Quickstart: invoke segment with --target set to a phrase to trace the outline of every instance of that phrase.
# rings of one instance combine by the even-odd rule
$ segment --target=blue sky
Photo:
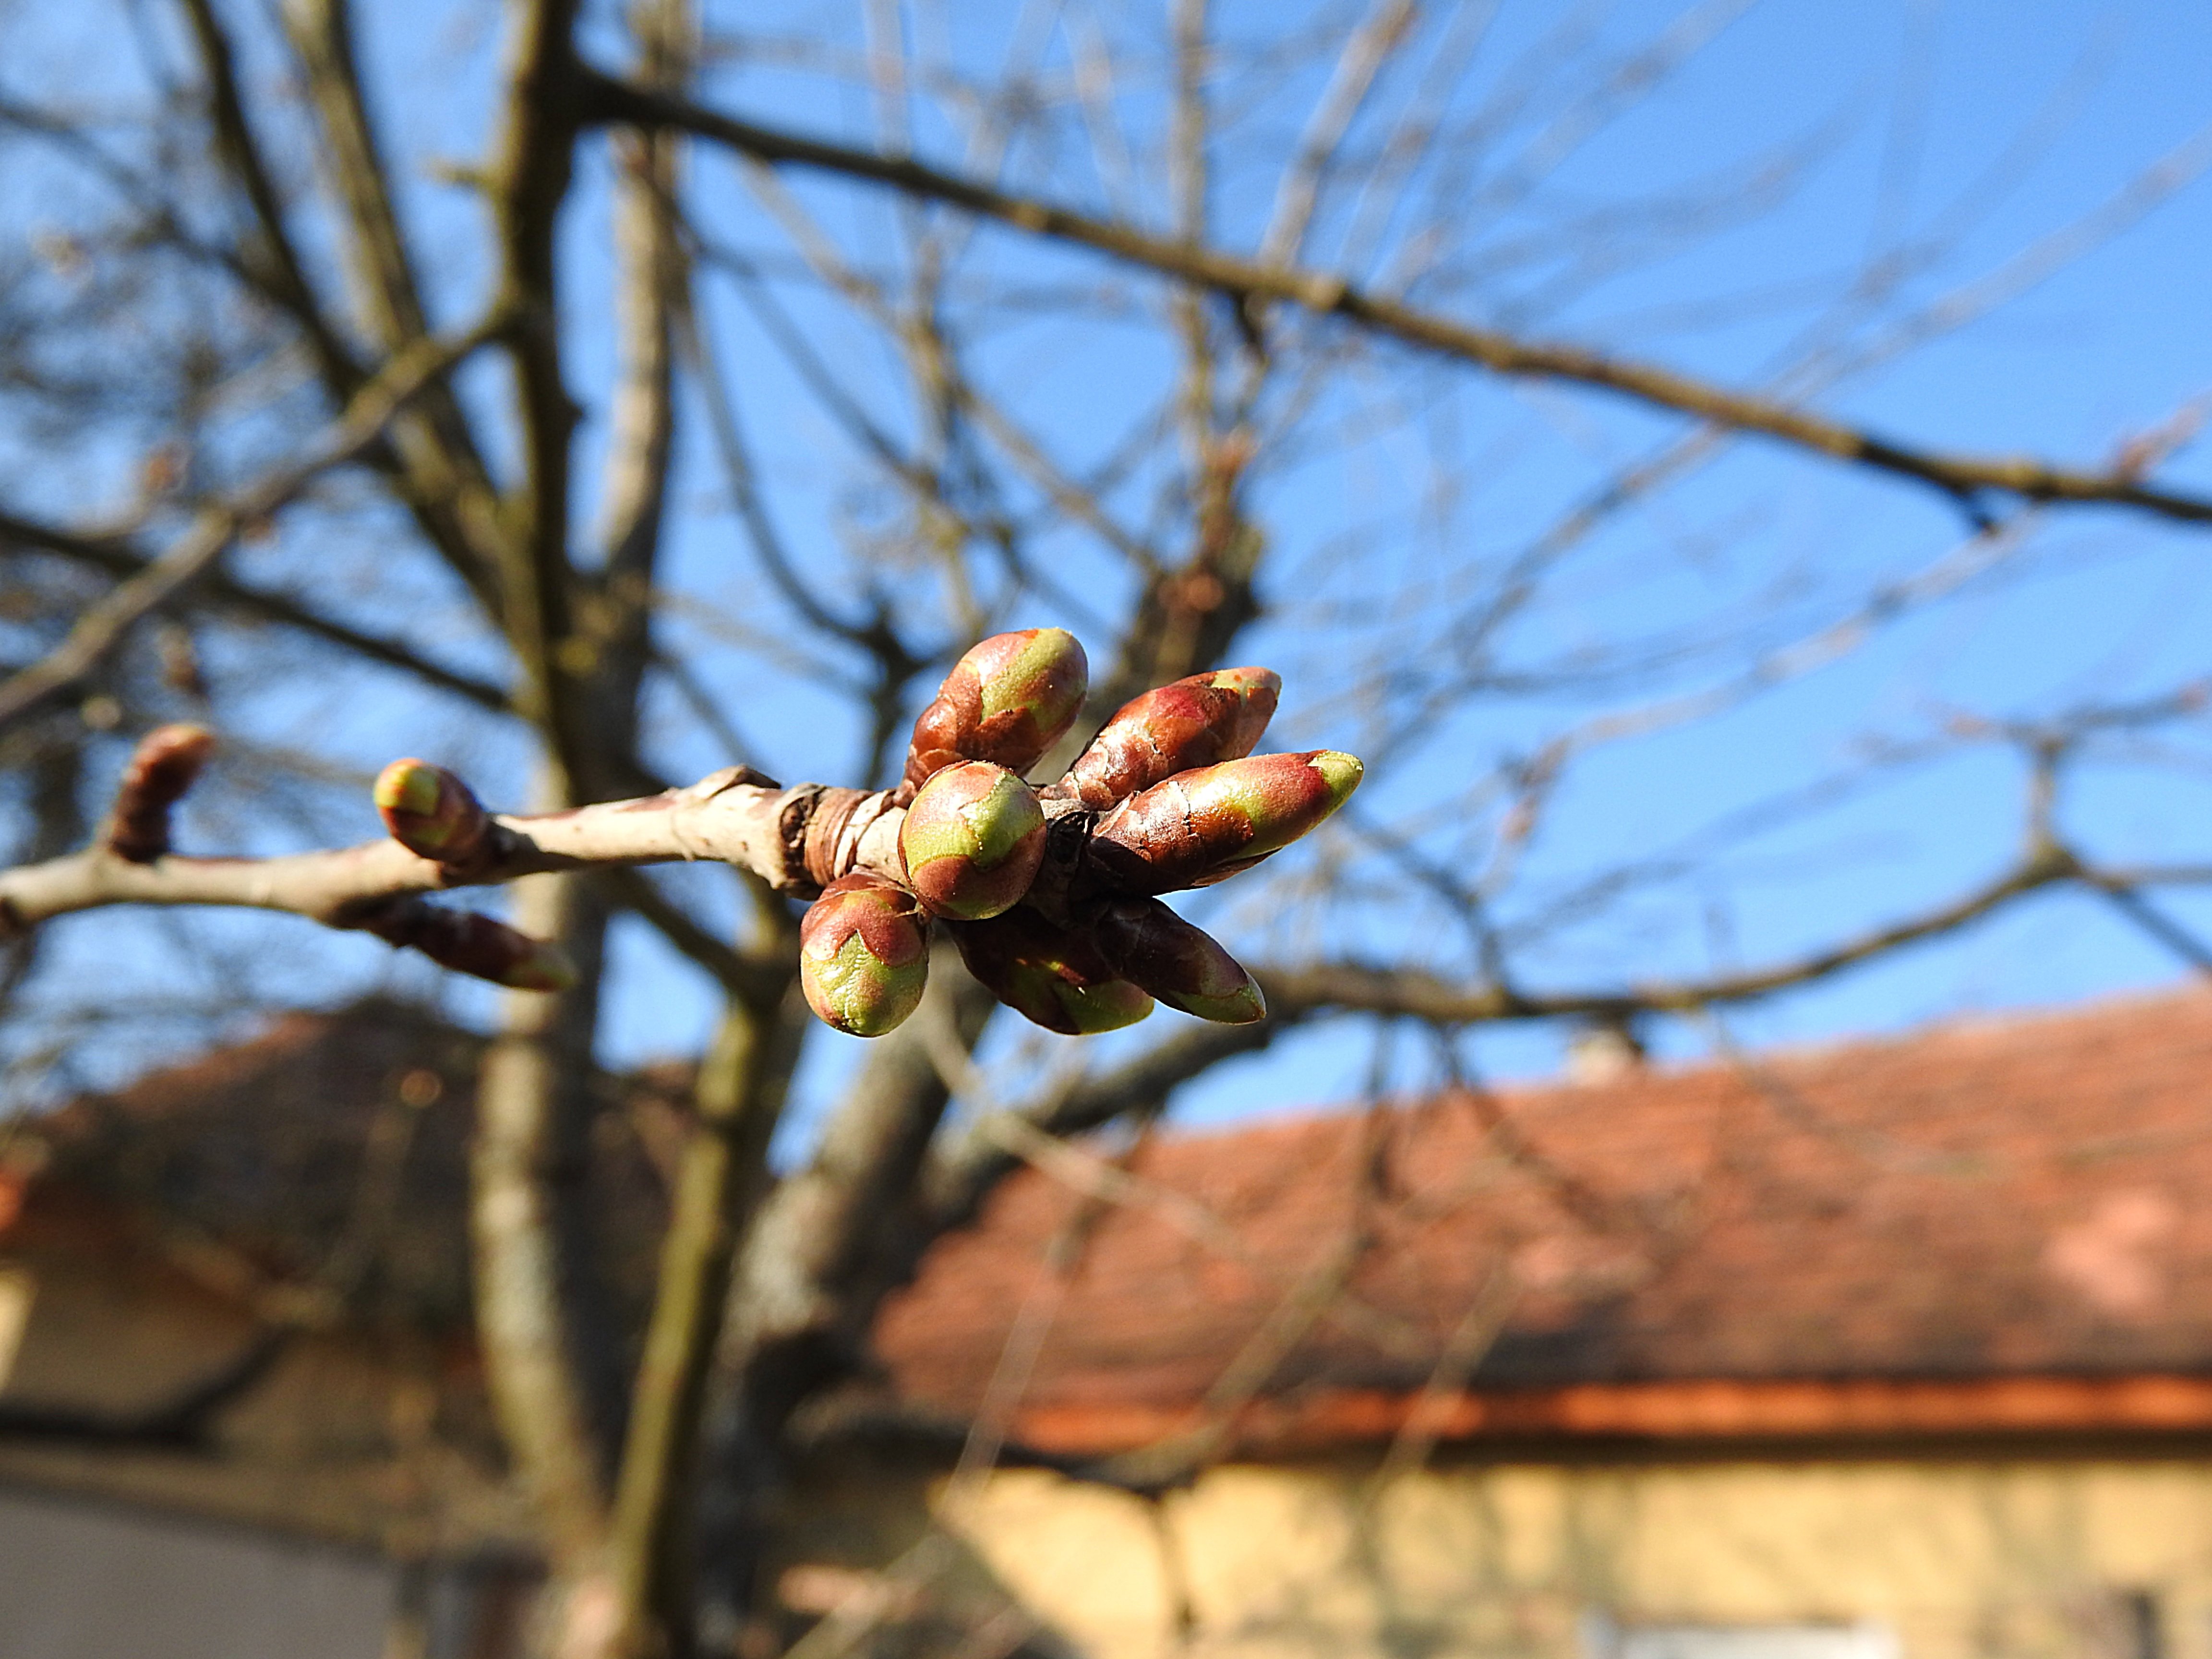
[[[1469,263],[1433,289],[1437,307],[1757,386],[1838,310],[1869,258],[1947,234],[1942,257],[1851,324],[1863,345],[1923,304],[2021,290],[1972,324],[1817,392],[1820,408],[1937,448],[2037,453],[2091,465],[2212,389],[2212,327],[2202,300],[2212,206],[2202,169],[2212,102],[2212,18],[2201,5],[1933,3],[1566,7],[1502,4],[1467,72],[1470,112],[1551,63],[1558,94],[1501,122],[1491,172],[1462,186]],[[2002,747],[1934,744],[1967,718],[2025,719],[2148,694],[2205,672],[2211,538],[2114,511],[2050,515],[1991,568],[1832,665],[1713,717],[1595,750],[1568,777],[1525,855],[1506,908],[1530,927],[1598,873],[1665,854],[1753,803],[1890,762],[1830,805],[1532,939],[1523,966],[1531,984],[1587,984],[1771,959],[1937,900],[2000,867],[2017,831],[2021,768]],[[1365,362],[1253,499],[1271,540],[1266,616],[1244,653],[1285,672],[1285,741],[1359,748],[1376,735],[1371,690],[1449,678],[1454,607],[1584,491],[1680,429],[1602,395],[1490,378],[1385,351]],[[1418,814],[1438,857],[1477,859],[1495,843],[1498,811],[1466,793],[1500,760],[1576,722],[1727,680],[1733,665],[1814,631],[1959,547],[1961,514],[1929,493],[1751,443],[1735,446],[1589,538],[1513,629],[1498,667],[1553,673],[1647,641],[1657,665],[1609,684],[1471,696],[1377,771],[1359,806],[1375,823]],[[1962,937],[1729,1018],[1735,1038],[1756,1044],[1821,1040],[1985,1009],[2067,1001],[2172,980],[2178,964],[2097,902],[2042,898]],[[423,169],[482,146],[482,76],[497,43],[487,7],[365,8],[366,40],[444,314],[461,318],[482,276],[472,203]],[[1104,453],[1170,373],[1149,289],[1112,277],[1120,322],[1042,312],[995,323],[974,349],[977,375],[1070,462]],[[726,288],[709,292],[708,316],[792,547],[842,600],[855,543],[884,516],[841,436]],[[468,763],[495,794],[520,788],[520,748],[465,719],[335,676],[257,704],[251,736],[375,763],[402,748]],[[2099,852],[2136,860],[2204,853],[2202,723],[2084,766],[2065,821]],[[1462,968],[1452,927],[1401,889],[1350,910],[1237,904],[1233,889],[1194,908],[1260,958],[1344,943]],[[854,739],[848,715],[758,660],[704,653],[702,671],[769,770],[834,777]],[[1205,1079],[1180,1108],[1192,1121],[1346,1097],[1376,1071],[1371,1035],[1330,1026]],[[1279,157],[1320,87],[1313,70],[1241,82],[1216,200],[1224,238],[1245,245],[1264,217]],[[700,606],[784,625],[744,559],[709,458],[685,453],[671,585]],[[713,1012],[705,988],[637,928],[623,934],[606,1057],[618,1062],[694,1047]],[[869,100],[815,73],[756,59],[715,67],[705,95],[726,106],[863,141],[875,134]],[[574,373],[588,407],[607,370],[604,158],[587,155],[567,226]],[[792,313],[895,431],[912,423],[880,344],[833,301],[786,282]],[[459,659],[483,651],[436,586],[371,564],[349,612],[439,635]],[[1080,535],[1059,532],[1046,555],[1077,609],[1039,596],[1007,621],[1084,623],[1125,597],[1127,578]],[[896,211],[836,183],[793,181],[857,260],[898,261]],[[1097,284],[1099,261],[986,234],[963,268],[1004,285]],[[693,196],[710,231],[765,258],[779,245],[726,161],[698,158]],[[1648,98],[1589,97],[1588,74],[1673,31],[1712,37]],[[1008,11],[908,11],[915,36],[979,69],[1006,52]],[[1121,110],[1140,140],[1158,112],[1149,10],[1067,8],[1138,46]],[[849,8],[753,6],[716,22],[850,46],[861,26]],[[1109,183],[1076,152],[1015,152],[1017,183],[1097,207]],[[1543,246],[1587,252],[1586,218],[1650,243],[1620,270],[1567,288]],[[1540,1029],[1473,1037],[1469,1059],[1505,1076],[1550,1070],[1561,1034]],[[65,978],[112,973],[117,939],[150,939],[143,924],[88,917],[63,943]],[[390,973],[380,946],[341,939],[310,947],[333,994]],[[657,725],[669,770],[702,769],[728,758],[667,708]],[[1585,112],[1607,117],[1523,198],[1515,178]],[[327,549],[285,542],[247,555],[277,580],[324,567]],[[1325,213],[1314,258],[1362,271],[1374,255]],[[827,1099],[854,1045],[827,1038],[809,1066],[808,1100]],[[956,125],[924,108],[916,142],[939,160],[963,159]],[[1679,1022],[1650,1033],[1662,1054],[1699,1053],[1711,1030]],[[1388,1052],[1392,1081],[1419,1083],[1427,1063],[1410,1036]],[[2163,477],[2212,493],[2202,448],[2179,453]],[[58,210],[0,186],[20,237]],[[1225,6],[1224,33],[1249,40],[1279,14]],[[1670,221],[1622,215],[1669,191],[1686,198]],[[51,21],[57,64],[90,51]],[[2212,928],[2212,908],[2181,894],[2170,908]],[[1562,28],[1579,18],[1589,32],[1563,59]],[[1316,9],[1323,35],[1358,9]]]

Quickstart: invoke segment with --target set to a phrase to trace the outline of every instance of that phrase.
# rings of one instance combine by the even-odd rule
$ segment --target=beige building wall
[[[2212,1658],[2212,1463],[2170,1461],[1996,1463],[1917,1462],[1615,1467],[1488,1466],[1423,1472],[1373,1496],[1359,1468],[1226,1467],[1156,1504],[1037,1472],[1004,1472],[945,1520],[971,1547],[976,1566],[1096,1659],[1148,1659],[1171,1653],[1252,1659],[1481,1655],[1553,1659],[1583,1654],[1806,1652],[1804,1626],[1829,1626],[1837,1640],[1809,1650],[1930,1659]],[[1762,1627],[1768,1641],[1746,1649],[1744,1626]]]

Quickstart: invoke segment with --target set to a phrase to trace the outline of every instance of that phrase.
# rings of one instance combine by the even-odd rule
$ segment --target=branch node
[[[868,792],[842,787],[825,787],[814,797],[800,835],[799,851],[807,885],[823,889],[850,871],[860,837],[889,806],[890,796],[886,792]],[[790,830],[786,824],[786,846],[788,854]]]
[[[770,884],[777,891],[811,896],[827,883],[817,881],[811,875],[807,854],[810,830],[823,797],[831,792],[827,786],[809,783],[795,786],[785,792],[778,805],[777,824],[781,869]]]

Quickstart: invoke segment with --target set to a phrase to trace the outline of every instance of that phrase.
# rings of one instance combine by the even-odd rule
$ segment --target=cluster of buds
[[[1337,751],[1253,756],[1280,694],[1277,675],[1255,667],[1197,675],[1143,694],[1116,713],[1059,781],[1039,789],[1022,777],[1072,726],[1086,694],[1089,669],[1080,644],[1063,629],[1006,633],[982,641],[958,661],[917,722],[896,803],[906,808],[897,840],[904,881],[851,875],[828,886],[802,924],[801,983],[813,1012],[838,1030],[871,1037],[895,1028],[921,1001],[933,926],[947,927],[969,971],[1000,1001],[1044,1028],[1072,1035],[1111,1030],[1146,1017],[1157,1001],[1207,1020],[1241,1024],[1265,1017],[1260,988],[1220,944],[1159,902],[1158,894],[1212,884],[1251,866],[1305,834],[1340,806],[1361,781],[1361,763]]]
[[[936,930],[946,930],[971,974],[1000,1001],[1045,1029],[1073,1035],[1111,1030],[1146,1018],[1158,1002],[1211,1022],[1247,1024],[1266,1015],[1260,987],[1221,945],[1162,902],[1159,895],[1210,885],[1251,867],[1310,830],[1340,806],[1361,781],[1361,763],[1340,752],[1253,755],[1279,701],[1279,677],[1249,667],[1199,674],[1142,694],[1116,712],[1057,781],[1039,787],[1024,780],[1076,722],[1089,688],[1083,647],[1064,629],[1000,634],[966,653],[916,720],[901,782],[889,793],[778,787],[749,773],[602,809],[601,841],[579,851],[574,812],[538,819],[496,819],[455,774],[416,758],[393,762],[375,781],[374,799],[392,840],[431,866],[429,889],[496,882],[525,870],[548,825],[568,824],[569,860],[669,857],[665,842],[612,835],[608,824],[648,825],[660,813],[714,801],[726,788],[756,839],[732,841],[732,854],[787,890],[821,890],[800,925],[799,981],[813,1012],[841,1032],[874,1037],[898,1027],[922,1001]],[[328,909],[331,925],[368,930],[458,970],[517,988],[558,989],[574,974],[556,947],[491,919],[438,907],[411,890],[367,893]],[[207,757],[208,734],[181,726],[155,734],[142,747],[108,830],[109,849],[127,860],[155,860],[167,850],[168,811]]]

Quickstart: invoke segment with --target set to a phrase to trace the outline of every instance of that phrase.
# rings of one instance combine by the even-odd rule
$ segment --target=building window
[[[1592,1613],[1583,1620],[1583,1659],[1899,1659],[1899,1651],[1894,1633],[1877,1623],[1625,1623],[1602,1613]]]

